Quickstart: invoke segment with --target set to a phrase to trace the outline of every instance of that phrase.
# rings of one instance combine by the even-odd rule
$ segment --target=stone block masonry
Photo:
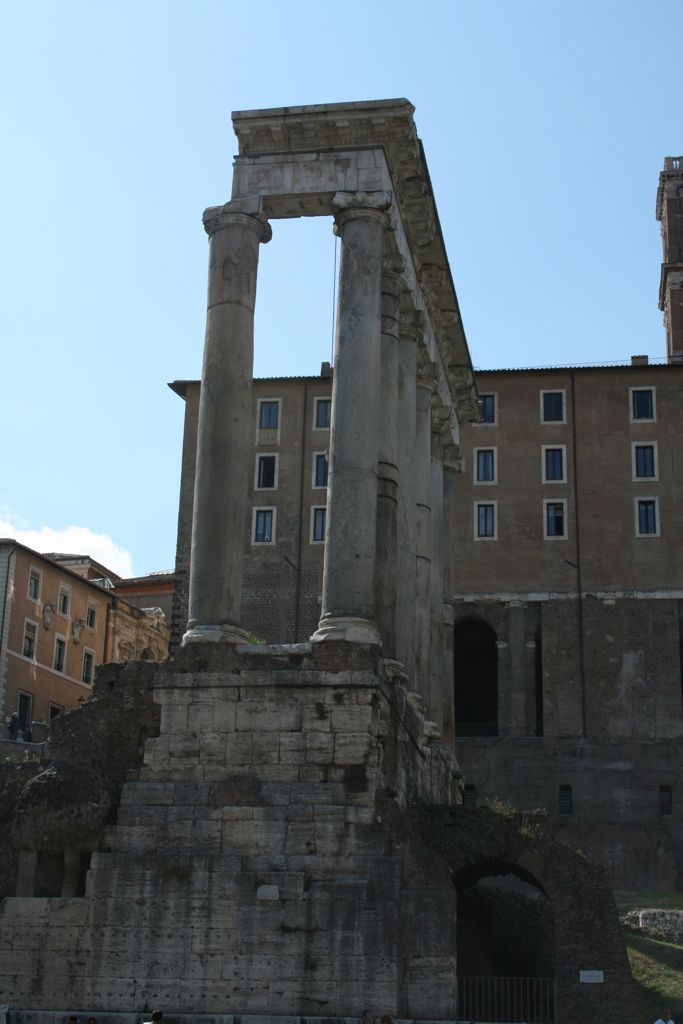
[[[455,893],[446,867],[403,836],[399,839],[383,819],[382,800],[402,808],[415,801],[446,804],[454,802],[460,774],[404,690],[385,675],[376,651],[343,644],[263,649],[193,644],[157,671],[153,697],[160,710],[160,732],[146,742],[143,765],[123,786],[116,823],[106,829],[91,860],[83,898],[9,898],[0,910],[0,993],[10,1004],[44,1011],[86,1007],[94,1012],[139,1010],[159,1005],[170,1013],[358,1016],[366,1004],[397,1016],[451,1018],[455,1011]]]

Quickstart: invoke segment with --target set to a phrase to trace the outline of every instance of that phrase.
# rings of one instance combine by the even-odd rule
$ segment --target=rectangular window
[[[496,449],[475,449],[476,459],[476,483],[496,483]]]
[[[66,650],[66,639],[56,635],[55,640],[53,663],[53,669],[58,672],[65,672]]]
[[[86,624],[89,629],[94,630],[96,629],[97,619],[97,606],[93,604],[89,603],[87,608],[86,617]]]
[[[22,650],[23,656],[34,661],[36,657],[37,629],[36,623],[29,620],[25,620],[24,632]]]
[[[571,785],[562,785],[559,787],[558,802],[558,812],[561,814],[573,814],[573,798]]]
[[[58,596],[58,610],[61,615],[68,616],[70,607],[70,589],[60,584]]]
[[[557,501],[547,500],[544,503],[544,535],[545,539],[561,538],[566,538],[567,533],[566,528],[566,500]]]
[[[274,489],[277,485],[277,455],[258,455],[257,460],[256,489]]]
[[[463,799],[462,801],[463,807],[475,807],[477,802],[476,799],[476,787],[472,784],[465,784],[463,791]]]
[[[660,814],[665,815],[672,815],[672,787],[668,785],[663,785],[659,787],[659,804]]]
[[[315,401],[315,429],[329,429],[331,416],[331,399],[323,398],[317,398]]]
[[[263,430],[273,430],[278,428],[279,422],[279,400],[261,400],[259,410],[259,428]]]
[[[556,391],[541,391],[541,418],[543,423],[565,423],[564,404],[564,400],[565,394],[563,389]]]
[[[271,508],[257,508],[253,510],[253,543],[258,544],[269,544],[274,543],[274,528],[275,510]]]
[[[48,704],[48,721],[50,722],[61,714],[62,714],[64,709],[63,706],[50,702]]]
[[[496,539],[496,503],[475,503],[475,539]]]
[[[25,733],[30,731],[33,717],[33,695],[23,691],[17,691],[17,713],[19,721],[18,724],[20,730]]]
[[[655,401],[654,388],[630,388],[631,400],[631,421],[654,421],[656,417],[655,414]]]
[[[659,535],[659,528],[657,502],[657,498],[648,498],[644,499],[636,499],[636,514],[637,536],[655,536]]]
[[[657,471],[656,448],[655,444],[633,444],[633,473],[634,479],[657,479]]]
[[[328,458],[326,453],[314,453],[314,479],[313,486],[316,488],[322,488],[327,486],[328,478]]]
[[[326,511],[326,507],[314,507],[311,511],[311,543],[323,543],[325,539]]]
[[[28,584],[28,598],[37,603],[40,599],[42,575],[38,569],[31,568],[29,573]]]
[[[565,482],[565,447],[552,447],[544,446],[543,450],[544,466],[544,473],[543,482]]]
[[[94,666],[95,660],[93,652],[85,649],[83,653],[82,674],[82,682],[88,685],[92,685],[94,672]]]
[[[480,418],[479,422],[485,424],[496,424],[496,394],[481,394],[479,398]]]

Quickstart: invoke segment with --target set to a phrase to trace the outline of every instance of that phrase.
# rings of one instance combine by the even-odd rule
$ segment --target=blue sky
[[[525,0],[312,3],[122,0],[113,3],[27,1],[4,5],[0,50],[3,186],[0,192],[1,251],[0,535],[17,535],[43,550],[85,548],[123,573],[173,568],[183,408],[165,382],[200,374],[204,324],[207,245],[201,222],[202,209],[228,199],[235,142],[228,115],[235,109],[406,96],[414,103],[475,367],[516,366],[627,359],[634,352],[662,356],[664,339],[657,297],[661,248],[653,204],[663,157],[683,153],[681,42],[683,10],[680,0],[560,3]],[[329,221],[275,223],[272,243],[262,248],[256,330],[256,373],[314,373],[330,354],[334,244]]]

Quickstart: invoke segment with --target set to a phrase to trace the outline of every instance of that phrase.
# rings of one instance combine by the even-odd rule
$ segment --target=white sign
[[[604,983],[604,971],[600,970],[581,970],[579,973],[579,977],[580,983],[598,983],[600,984]]]

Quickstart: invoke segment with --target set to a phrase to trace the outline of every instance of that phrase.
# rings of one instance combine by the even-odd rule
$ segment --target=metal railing
[[[456,736],[463,737],[494,737],[498,735],[498,723],[495,721],[491,722],[456,722],[455,729]]]
[[[550,977],[458,977],[458,1024],[552,1024],[555,1020],[555,979]]]

